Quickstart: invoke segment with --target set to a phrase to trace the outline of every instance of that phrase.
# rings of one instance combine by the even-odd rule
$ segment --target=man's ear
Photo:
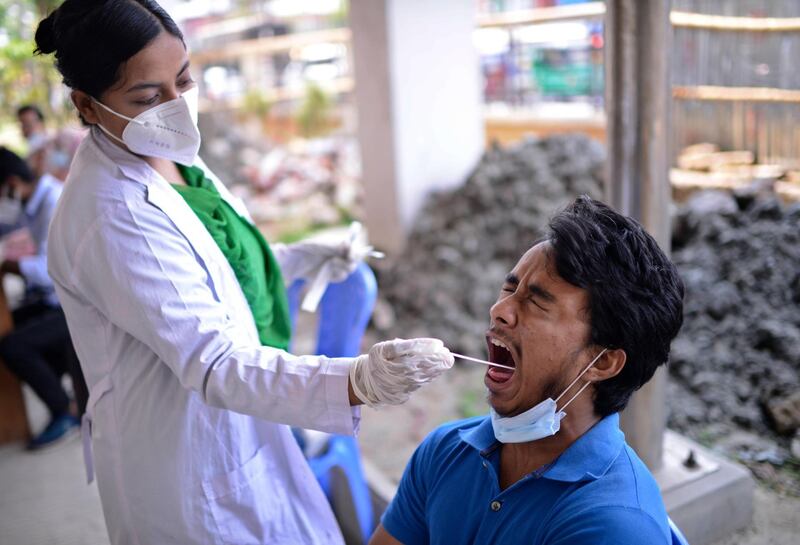
[[[612,350],[607,350],[587,372],[585,376],[586,380],[593,382],[598,382],[606,380],[618,375],[624,367],[627,359],[626,352],[622,349],[614,349]]]
[[[97,107],[92,98],[85,92],[77,90],[73,90],[70,95],[71,99],[83,121],[89,124],[99,124],[99,119],[96,113],[95,108]]]

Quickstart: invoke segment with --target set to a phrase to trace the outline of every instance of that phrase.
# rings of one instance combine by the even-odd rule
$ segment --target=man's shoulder
[[[671,542],[669,525],[666,517],[646,510],[620,505],[600,505],[586,510],[567,510],[562,512],[548,524],[543,535],[542,543],[577,544],[602,542],[624,545],[645,543],[649,545],[666,544]]]
[[[623,544],[634,543],[669,543],[669,529],[667,516],[657,484],[647,468],[626,443],[606,473],[599,478],[582,482],[560,498],[559,507],[547,525],[544,542],[573,543],[588,543],[598,541]]]
[[[596,478],[584,480],[581,485],[574,490],[581,493],[574,495],[575,499],[585,497],[590,497],[592,502],[597,502],[601,497],[609,501],[600,500],[600,504],[610,503],[627,507],[649,507],[653,506],[662,507],[659,488],[654,478],[647,467],[638,457],[630,446],[624,443],[620,451],[604,473]]]
[[[620,462],[629,466],[628,470],[634,477],[634,485],[636,492],[637,503],[640,508],[650,513],[655,513],[657,518],[666,513],[661,495],[660,488],[654,477],[644,462],[640,459],[632,448],[627,443],[620,458]]]
[[[555,527],[574,525],[578,521],[583,521],[587,528],[597,527],[599,531],[624,534],[634,529],[644,535],[660,536],[668,533],[667,517],[658,485],[650,471],[626,442],[618,455],[602,477],[584,482],[563,498],[562,508],[554,521]]]
[[[625,443],[623,448],[615,462],[609,469],[608,480],[613,481],[612,487],[622,483],[629,492],[627,496],[630,502],[636,503],[638,507],[652,507],[663,508],[658,484],[650,471],[629,445]]]

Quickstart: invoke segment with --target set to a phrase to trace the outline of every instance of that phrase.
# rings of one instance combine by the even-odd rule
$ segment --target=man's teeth
[[[505,344],[494,338],[490,338],[490,341],[493,345],[509,350],[507,346]]]

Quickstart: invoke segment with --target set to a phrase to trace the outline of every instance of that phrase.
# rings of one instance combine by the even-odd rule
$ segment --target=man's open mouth
[[[488,358],[490,362],[510,367],[516,367],[516,363],[512,354],[507,345],[503,342],[491,336],[487,336]],[[515,371],[499,367],[491,366],[487,371],[487,376],[493,381],[499,383],[504,383],[511,379]]]

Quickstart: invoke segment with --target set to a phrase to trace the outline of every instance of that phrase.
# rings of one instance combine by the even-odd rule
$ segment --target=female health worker
[[[158,545],[277,543],[281,544],[342,543],[338,526],[288,427],[297,426],[342,434],[354,434],[360,417],[357,406],[403,403],[412,391],[452,366],[452,355],[435,339],[395,340],[377,344],[359,358],[297,357],[286,352],[290,332],[284,283],[315,272],[328,262],[341,278],[354,266],[334,247],[310,244],[269,247],[249,220],[247,212],[197,157],[200,140],[196,125],[196,90],[181,32],[165,11],[153,0],[67,0],[40,24],[36,33],[37,53],[52,54],[82,120],[92,128],[77,153],[50,229],[49,266],[90,391],[85,427],[87,470],[95,470],[105,518],[112,544]]]

